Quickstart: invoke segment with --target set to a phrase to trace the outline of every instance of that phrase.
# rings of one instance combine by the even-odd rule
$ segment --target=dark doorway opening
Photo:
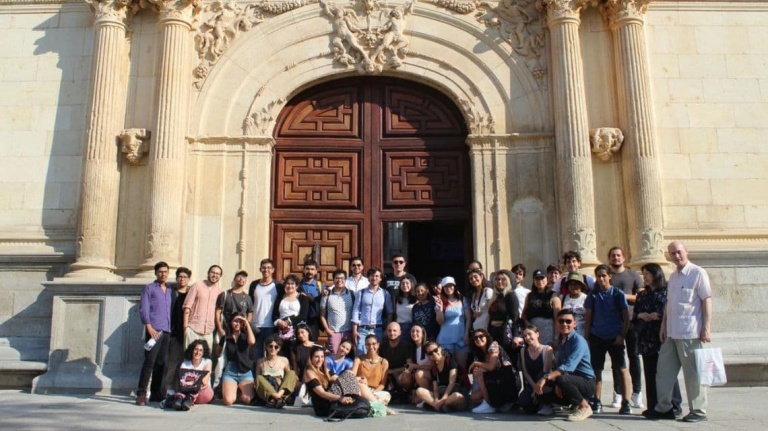
[[[463,278],[464,270],[471,257],[471,223],[465,220],[438,220],[432,221],[385,223],[385,237],[384,242],[386,246],[384,252],[388,265],[392,254],[399,253],[405,255],[408,262],[407,271],[415,276],[419,282],[425,282],[429,283],[434,279],[450,275],[454,277],[459,285],[463,285]]]

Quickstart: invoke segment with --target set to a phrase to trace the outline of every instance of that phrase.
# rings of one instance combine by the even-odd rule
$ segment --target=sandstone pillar
[[[76,248],[76,259],[66,277],[99,280],[117,280],[121,278],[114,274],[114,265],[118,196],[120,178],[119,163],[120,152],[117,143],[117,136],[122,128],[125,115],[125,96],[127,89],[127,41],[126,36],[128,20],[131,12],[126,6],[129,2],[118,0],[86,0],[95,14],[92,80],[92,91],[86,127],[86,144],[84,156],[80,201],[80,216]]]
[[[643,24],[643,16],[650,0],[608,0],[600,9],[611,27],[616,56],[615,69],[617,80],[620,125],[625,137],[621,156],[627,216],[630,251],[632,266],[638,266],[650,262],[667,265],[664,253],[663,235],[661,181],[648,59]]]
[[[197,3],[187,0],[150,0],[160,13],[159,26],[161,36],[160,63],[158,74],[159,78],[157,93],[157,111],[153,129],[155,139],[151,146],[149,159],[151,175],[148,211],[148,235],[145,254],[147,258],[140,268],[142,272],[137,277],[153,278],[153,265],[160,260],[166,261],[172,267],[179,267],[181,258],[183,210],[185,183],[186,137],[188,118],[189,93],[192,87],[191,56],[193,45],[192,20],[199,11]]]
[[[554,107],[557,196],[561,228],[561,245],[564,250],[576,250],[580,252],[585,266],[594,266],[598,261],[596,254],[593,178],[592,171],[583,66],[579,37],[580,11],[584,2],[580,0],[543,0],[546,10],[546,17],[551,39],[551,63],[552,97]]]

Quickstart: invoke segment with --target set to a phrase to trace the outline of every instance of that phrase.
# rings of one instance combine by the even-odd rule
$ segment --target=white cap
[[[456,285],[456,282],[454,278],[450,276],[445,276],[447,277],[443,277],[440,284],[442,285],[440,286],[446,286],[444,285],[451,284]]]

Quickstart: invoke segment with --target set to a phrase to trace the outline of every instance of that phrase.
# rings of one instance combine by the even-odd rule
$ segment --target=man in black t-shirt
[[[225,337],[225,332],[228,326],[227,324],[236,313],[247,318],[250,323],[253,315],[253,303],[245,288],[248,278],[248,273],[242,269],[234,275],[233,286],[230,290],[222,292],[218,297],[216,302],[215,321],[216,327],[221,337]]]
[[[387,380],[388,380],[388,390],[395,392],[409,390],[413,384],[413,380],[409,371],[407,372],[409,364],[412,361],[414,350],[412,343],[407,339],[405,340],[401,339],[401,330],[400,325],[396,322],[391,322],[386,329],[386,341],[382,343],[379,349],[379,355],[387,360],[389,365]],[[392,398],[396,398],[394,393]]]
[[[414,276],[406,272],[405,270],[407,263],[405,257],[401,254],[396,254],[391,257],[391,262],[393,273],[387,275],[382,284],[382,285],[389,293],[394,300],[399,289],[400,283],[403,279],[407,277],[411,279],[413,285],[415,286],[417,282]]]

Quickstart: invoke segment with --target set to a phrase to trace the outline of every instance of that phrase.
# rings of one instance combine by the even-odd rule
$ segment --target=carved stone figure
[[[601,160],[606,161],[610,160],[613,154],[619,151],[624,141],[624,136],[621,130],[616,128],[601,127],[590,131],[591,151],[596,154]]]
[[[345,67],[355,67],[362,73],[377,73],[382,71],[384,67],[395,68],[400,67],[407,54],[408,40],[405,34],[406,17],[413,11],[414,3],[410,2],[387,10],[385,1],[371,0],[360,0],[358,9],[340,6],[324,0],[318,2],[332,22],[333,30],[331,37],[331,47],[334,60]],[[361,18],[365,19],[366,26],[361,25]]]
[[[149,145],[148,141],[151,136],[151,132],[145,129],[135,128],[123,130],[119,136],[119,140],[122,152],[131,165],[138,165],[145,153],[146,154],[149,150]]]

